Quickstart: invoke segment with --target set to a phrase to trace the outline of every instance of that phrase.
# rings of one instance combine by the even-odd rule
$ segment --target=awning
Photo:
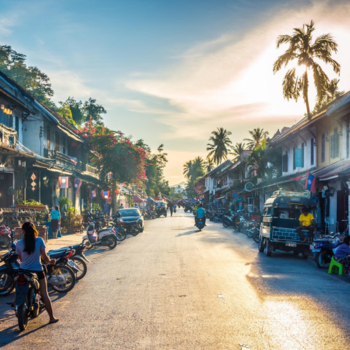
[[[314,176],[320,180],[318,181],[325,181],[337,178],[340,176],[343,176],[350,175],[350,159],[345,159],[334,163],[321,169],[317,170],[313,173]]]
[[[136,203],[141,203],[145,202],[145,200],[136,195],[133,197],[133,201]]]
[[[67,129],[60,125],[56,126],[69,137],[74,139],[76,141],[83,143],[83,141],[78,135],[71,131]]]

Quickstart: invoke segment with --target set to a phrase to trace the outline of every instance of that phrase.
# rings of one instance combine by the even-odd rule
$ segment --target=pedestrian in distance
[[[25,222],[22,226],[22,233],[23,239],[17,242],[16,247],[16,252],[20,261],[20,269],[26,270],[36,274],[38,276],[40,287],[40,295],[50,318],[49,323],[55,323],[60,320],[54,317],[52,306],[47,290],[47,283],[45,274],[41,263],[41,259],[47,263],[55,265],[56,261],[55,259],[50,259],[47,255],[45,250],[46,246],[42,238],[38,236],[38,232],[33,223]]]
[[[170,201],[169,206],[171,217],[173,215],[174,207],[173,203],[171,202]]]
[[[61,218],[59,208],[58,206],[55,206],[55,208],[52,208],[52,210],[50,214],[51,218],[51,227],[54,240],[55,239],[57,239],[57,237],[59,226],[59,222]]]

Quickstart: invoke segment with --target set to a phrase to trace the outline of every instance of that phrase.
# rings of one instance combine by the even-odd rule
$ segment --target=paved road
[[[43,314],[31,322],[25,332],[19,333],[13,312],[5,312],[6,308],[0,307],[0,345],[7,349],[162,349],[190,349],[275,349],[350,349],[348,331],[350,323],[350,284],[344,277],[330,276],[323,270],[319,270],[311,259],[307,261],[286,253],[276,253],[270,258],[258,252],[255,243],[242,234],[235,233],[219,224],[209,223],[204,231],[198,232],[193,225],[193,216],[181,211],[174,216],[146,222],[146,231],[136,237],[130,237],[113,251],[101,249],[93,251],[93,261],[85,278],[66,296],[51,293],[56,314],[61,320],[58,324],[46,326],[47,316]]]

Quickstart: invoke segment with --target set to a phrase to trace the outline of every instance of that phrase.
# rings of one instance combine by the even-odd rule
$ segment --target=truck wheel
[[[258,246],[259,252],[263,253],[264,251],[264,239],[261,235],[259,238]]]
[[[264,251],[266,255],[266,256],[270,257],[272,254],[272,248],[273,250],[272,244],[269,239],[265,239],[265,245],[264,249],[265,247]]]

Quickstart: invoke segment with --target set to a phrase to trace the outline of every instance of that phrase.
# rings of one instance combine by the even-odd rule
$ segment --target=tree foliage
[[[243,152],[246,150],[246,146],[245,143],[241,142],[242,143],[237,143],[233,146],[232,147],[232,153],[234,157],[233,160],[236,161],[241,160]]]
[[[295,67],[288,70],[283,81],[283,95],[287,100],[292,99],[297,101],[302,93],[307,110],[307,115],[310,116],[310,109],[308,96],[309,86],[309,70],[313,75],[314,81],[317,91],[317,101],[323,100],[325,92],[325,86],[329,83],[329,79],[317,61],[321,61],[332,66],[334,72],[340,74],[340,64],[332,58],[332,53],[336,53],[338,49],[338,45],[330,34],[321,35],[312,42],[313,38],[312,35],[315,29],[314,23],[312,20],[310,24],[306,24],[301,28],[295,28],[292,35],[280,35],[277,39],[277,49],[283,44],[290,44],[285,53],[280,56],[273,65],[273,73],[278,72],[282,67],[286,67],[292,61],[296,62],[297,66],[305,67],[305,71],[301,76],[297,76]]]
[[[206,164],[202,157],[197,157],[193,160],[188,161],[184,164],[183,169],[184,176],[188,179],[186,190],[187,190],[187,195],[190,197],[194,197],[198,195],[198,194],[195,190],[195,185],[198,181],[197,180],[201,178],[205,175],[205,170]]]
[[[226,160],[230,149],[232,145],[232,141],[228,138],[232,133],[223,128],[217,128],[217,131],[213,131],[211,136],[208,140],[212,142],[207,144],[207,151],[209,151],[208,157],[213,159],[214,163],[219,164],[224,160]]]
[[[259,146],[262,142],[266,141],[267,138],[269,134],[269,132],[264,130],[263,128],[256,128],[254,129],[249,131],[249,133],[251,136],[251,138],[247,138],[243,140],[247,142],[247,146],[249,150],[252,150]]]

